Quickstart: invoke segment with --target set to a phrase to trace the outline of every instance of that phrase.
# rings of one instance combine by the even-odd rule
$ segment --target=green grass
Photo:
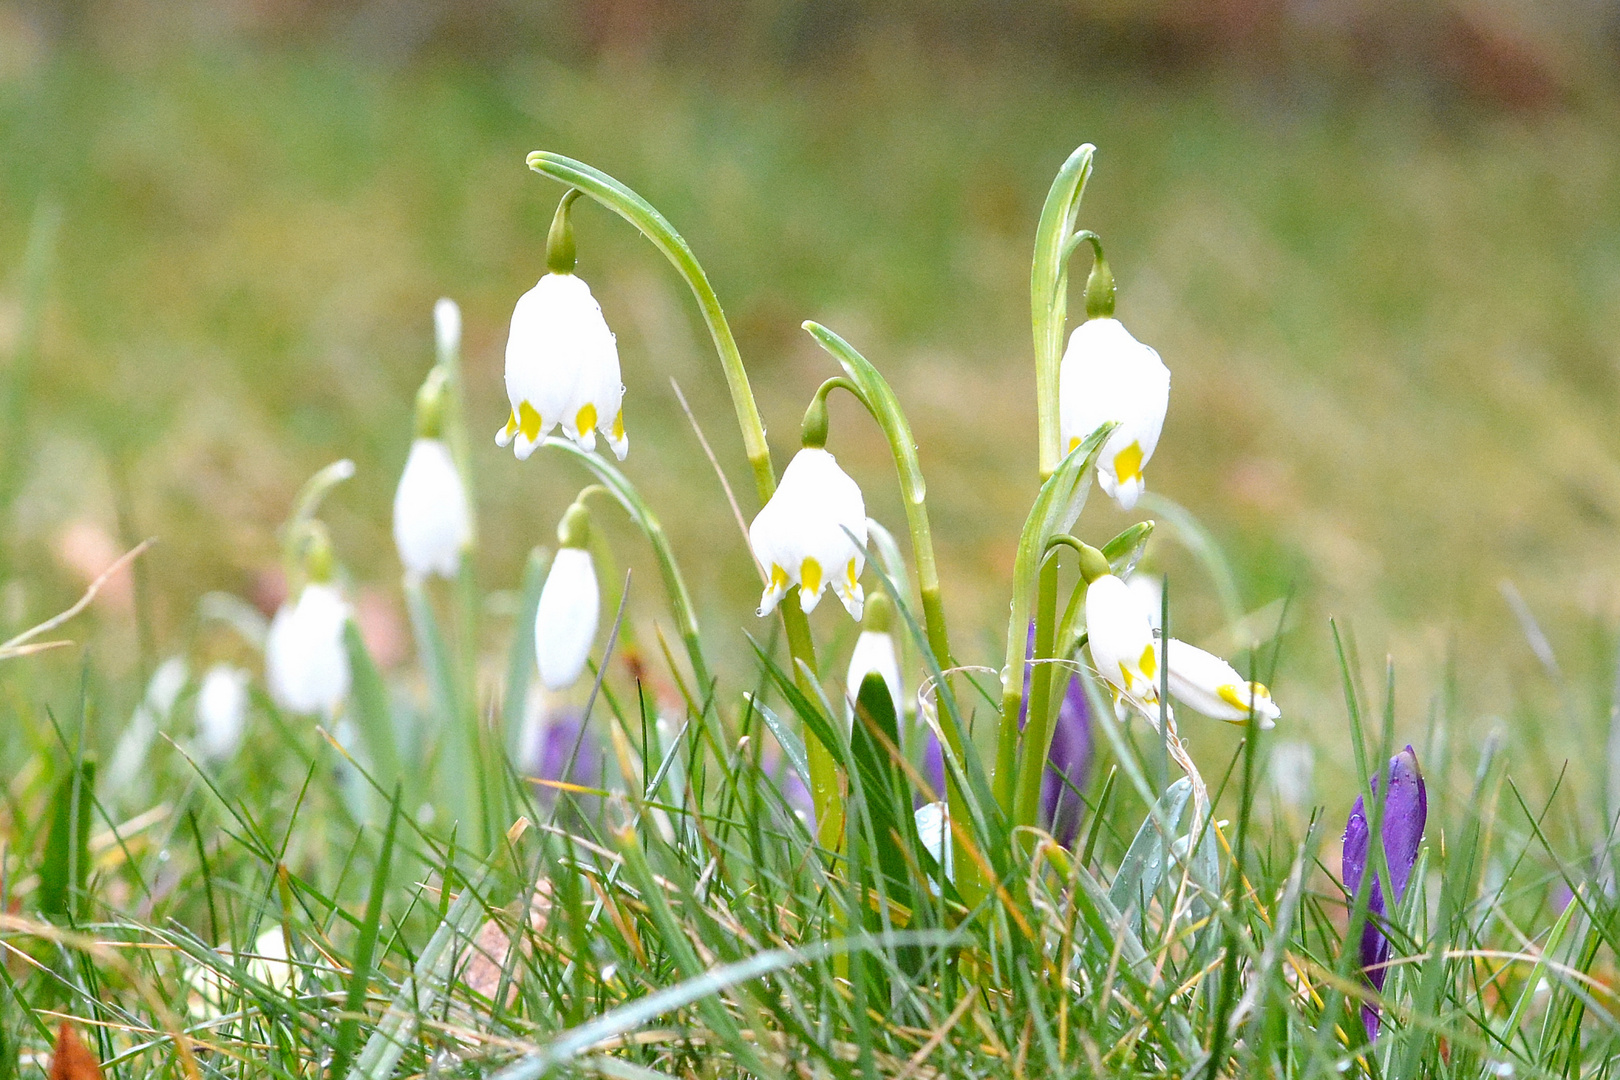
[[[21,269],[0,294],[8,414],[4,624],[17,630],[66,605],[82,583],[58,565],[63,527],[84,518],[122,542],[158,534],[132,601],[72,628],[90,646],[0,666],[0,1079],[33,1074],[60,1014],[78,1017],[113,1076],[479,1075],[723,1076],[1214,1075],[1609,1076],[1617,1047],[1607,719],[1616,585],[1608,558],[1620,496],[1611,428],[1620,145],[1601,109],[1515,116],[1442,112],[1417,100],[1329,91],[1309,100],[1220,72],[1165,86],[878,42],[833,68],[788,76],[669,65],[429,62],[385,74],[319,51],[178,52],[158,67],[54,54],[0,78],[0,258]],[[675,376],[751,512],[722,382],[677,281],[622,223],[590,207],[577,215],[581,259],[624,352],[632,479],[665,520],[720,676],[715,697],[683,700],[642,538],[605,512],[610,586],[632,569],[623,643],[591,697],[611,790],[536,794],[504,762],[531,678],[522,625],[540,583],[534,554],[584,475],[554,453],[521,467],[487,442],[501,418],[500,355],[511,302],[536,276],[555,191],[521,166],[541,146],[591,160],[646,194],[690,239],[722,295],[783,461],[805,399],[834,369],[797,326],[811,316],[847,337],[891,379],[918,435],[959,661],[997,663],[1018,528],[1036,489],[1026,266],[1046,178],[1081,138],[1102,147],[1081,223],[1102,232],[1121,285],[1120,315],[1176,372],[1170,418],[1148,482],[1204,523],[1247,611],[1290,597],[1277,686],[1285,739],[1317,745],[1320,808],[1283,801],[1266,775],[1272,747],[1187,718],[1186,735],[1228,825],[1189,839],[1195,871],[1149,858],[1164,777],[1151,732],[1109,724],[1080,857],[1016,855],[993,821],[967,827],[1001,887],[976,909],[947,888],[913,844],[881,738],[839,745],[853,808],[839,854],[819,849],[767,776],[762,709],[816,731],[822,707],[795,692],[720,489],[666,383]],[[211,588],[252,596],[279,558],[275,531],[303,477],[341,455],[360,470],[325,506],[348,582],[415,646],[356,688],[363,772],[312,726],[256,696],[244,751],[219,770],[187,760],[187,695],[122,788],[105,771],[156,661],[253,656],[198,603]],[[415,388],[431,362],[430,305],[442,293],[463,303],[481,529],[474,588],[401,597],[387,528]],[[1338,837],[1362,769],[1412,740],[1430,783],[1428,844],[1397,922],[1384,1037],[1363,1047],[1351,955],[1358,914],[1336,885]],[[1151,556],[1171,577],[1179,635],[1238,652],[1199,538],[1163,514]],[[838,450],[882,522],[902,522],[885,447],[860,415],[834,403]],[[1543,671],[1497,588],[1512,578],[1553,642]],[[853,630],[829,602],[815,619],[825,674],[840,669]],[[960,678],[961,723],[993,723],[997,689]],[[1330,613],[1402,674],[1335,649]],[[1100,507],[1077,530],[1097,540],[1126,523]],[[279,943],[290,962],[250,956]]]

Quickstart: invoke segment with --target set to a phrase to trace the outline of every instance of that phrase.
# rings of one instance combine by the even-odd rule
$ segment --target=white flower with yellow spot
[[[517,458],[526,459],[543,437],[555,427],[585,450],[594,450],[597,430],[605,436],[619,461],[624,459],[628,450],[622,411],[623,388],[615,339],[586,283],[572,273],[548,273],[516,303],[505,355],[505,382],[510,404],[509,420],[496,436],[498,446],[513,445]]]
[[[1154,349],[1135,340],[1119,321],[1108,317],[1088,319],[1074,330],[1061,363],[1059,393],[1061,441],[1066,454],[1104,423],[1117,423],[1098,456],[1098,476],[1101,486],[1124,510],[1132,509],[1146,487],[1143,472],[1159,440],[1168,405],[1170,373]]]
[[[1207,717],[1232,723],[1246,723],[1252,713],[1264,729],[1271,729],[1281,714],[1266,685],[1243,679],[1230,663],[1212,653],[1171,638],[1167,656],[1169,690],[1173,696],[1195,711]]]
[[[829,584],[853,619],[861,619],[865,595],[858,579],[863,569],[867,532],[864,502],[859,486],[837,464],[833,455],[821,447],[804,447],[789,464],[776,491],[755,518],[748,533],[753,554],[768,576],[758,611],[761,617],[772,612],[790,587],[798,586],[803,611],[811,612]]]
[[[1104,574],[1089,583],[1085,598],[1085,611],[1089,646],[1094,666],[1119,699],[1128,702],[1153,719],[1157,719],[1159,696],[1159,648],[1148,613],[1139,596],[1114,574]]]

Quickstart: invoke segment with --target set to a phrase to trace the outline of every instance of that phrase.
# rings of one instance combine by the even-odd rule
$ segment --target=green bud
[[[442,438],[448,395],[447,377],[444,369],[436,366],[430,372],[417,393],[415,407],[415,432],[418,438]]]
[[[1094,242],[1095,258],[1085,287],[1085,307],[1087,319],[1112,318],[1114,314],[1116,290],[1114,278],[1099,243]]]
[[[829,422],[825,391],[818,391],[806,411],[801,426],[801,445],[806,448],[820,449],[825,447],[828,436]]]
[[[560,274],[573,274],[577,259],[571,216],[572,205],[581,193],[578,189],[570,189],[559,202],[548,236],[546,261],[549,272]]]
[[[301,546],[301,560],[305,571],[311,583],[322,583],[331,581],[335,573],[335,556],[328,531],[322,522],[312,519],[305,527],[305,533]]]
[[[1089,584],[1101,577],[1113,573],[1107,557],[1099,550],[1089,545],[1081,544],[1079,571],[1084,581]]]
[[[590,540],[590,518],[588,509],[582,501],[574,501],[565,513],[558,527],[557,533],[559,546],[563,548],[587,548]]]
[[[891,633],[895,614],[894,605],[885,592],[875,590],[866,598],[862,624],[862,631],[876,633]]]

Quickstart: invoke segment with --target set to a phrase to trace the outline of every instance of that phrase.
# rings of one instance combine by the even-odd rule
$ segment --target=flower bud
[[[419,579],[435,573],[446,578],[456,575],[463,550],[471,540],[471,518],[462,479],[445,443],[437,437],[419,437],[414,441],[396,493],[393,526],[394,538],[402,561],[408,573]]]
[[[240,745],[244,730],[248,705],[248,672],[233,665],[222,663],[213,665],[205,674],[195,701],[197,746],[202,756],[207,760],[217,764],[225,762],[234,756]]]
[[[350,671],[343,633],[351,612],[334,585],[318,579],[305,586],[295,601],[284,602],[272,621],[265,641],[265,668],[269,692],[278,705],[294,713],[336,715],[350,688]]]
[[[597,631],[600,613],[600,594],[591,553],[582,546],[562,546],[553,560],[539,598],[534,630],[537,665],[542,682],[549,690],[560,691],[574,684],[583,670]],[[583,506],[575,503],[558,531],[570,530],[563,538],[565,544],[583,545]]]
[[[769,575],[757,615],[769,615],[792,585],[800,589],[800,603],[805,613],[813,610],[829,583],[852,618],[861,618],[865,594],[858,580],[863,568],[867,528],[863,496],[857,484],[838,466],[833,455],[824,449],[804,448],[790,461],[778,488],[750,525],[749,540],[755,557]]]
[[[886,595],[879,591],[867,602],[863,627],[852,652],[845,682],[846,692],[845,718],[849,730],[853,729],[854,707],[862,682],[869,673],[877,673],[882,677],[890,693],[897,715],[903,713],[905,702],[896,646],[890,627],[893,613],[892,604]]]

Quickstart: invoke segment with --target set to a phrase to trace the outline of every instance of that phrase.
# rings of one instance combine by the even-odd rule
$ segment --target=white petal
[[[248,672],[228,664],[215,664],[205,675],[196,698],[196,716],[198,745],[202,755],[210,761],[222,762],[231,758],[239,747],[244,729],[248,702]]]
[[[852,730],[854,704],[862,682],[869,673],[875,672],[882,677],[889,690],[897,715],[903,713],[905,701],[894,640],[891,633],[864,631],[857,637],[846,676],[846,725]]]
[[[1060,430],[1065,452],[1106,422],[1118,424],[1097,458],[1100,485],[1126,509],[1132,508],[1146,486],[1141,474],[1156,448],[1168,406],[1170,373],[1153,349],[1135,340],[1117,319],[1091,319],[1079,325],[1072,334],[1060,368]]]
[[[1244,679],[1227,661],[1206,651],[1172,638],[1167,655],[1169,685],[1171,693],[1197,712],[1214,719],[1237,723],[1247,722],[1251,709],[1263,728],[1271,728],[1282,713],[1264,686]]]
[[[954,880],[952,846],[949,841],[950,833],[948,808],[944,801],[926,803],[914,812],[914,819],[919,838],[924,847],[943,867],[947,879]]]
[[[554,559],[540,596],[535,626],[536,658],[542,682],[552,691],[566,689],[579,678],[591,649],[597,629],[600,611],[600,593],[590,552],[579,548],[561,548]]]
[[[342,634],[351,611],[333,586],[321,582],[306,586],[295,604],[284,605],[273,620],[266,642],[266,676],[273,699],[292,712],[334,714],[349,690],[350,672]]]
[[[1157,701],[1158,651],[1148,614],[1140,599],[1116,576],[1109,574],[1096,579],[1086,588],[1085,609],[1089,645],[1095,668],[1114,690],[1135,704],[1146,705]]]
[[[419,437],[413,444],[396,495],[394,506],[394,537],[403,565],[419,578],[433,573],[452,578],[459,567],[462,551],[470,539],[470,517],[461,477],[443,441]]]

